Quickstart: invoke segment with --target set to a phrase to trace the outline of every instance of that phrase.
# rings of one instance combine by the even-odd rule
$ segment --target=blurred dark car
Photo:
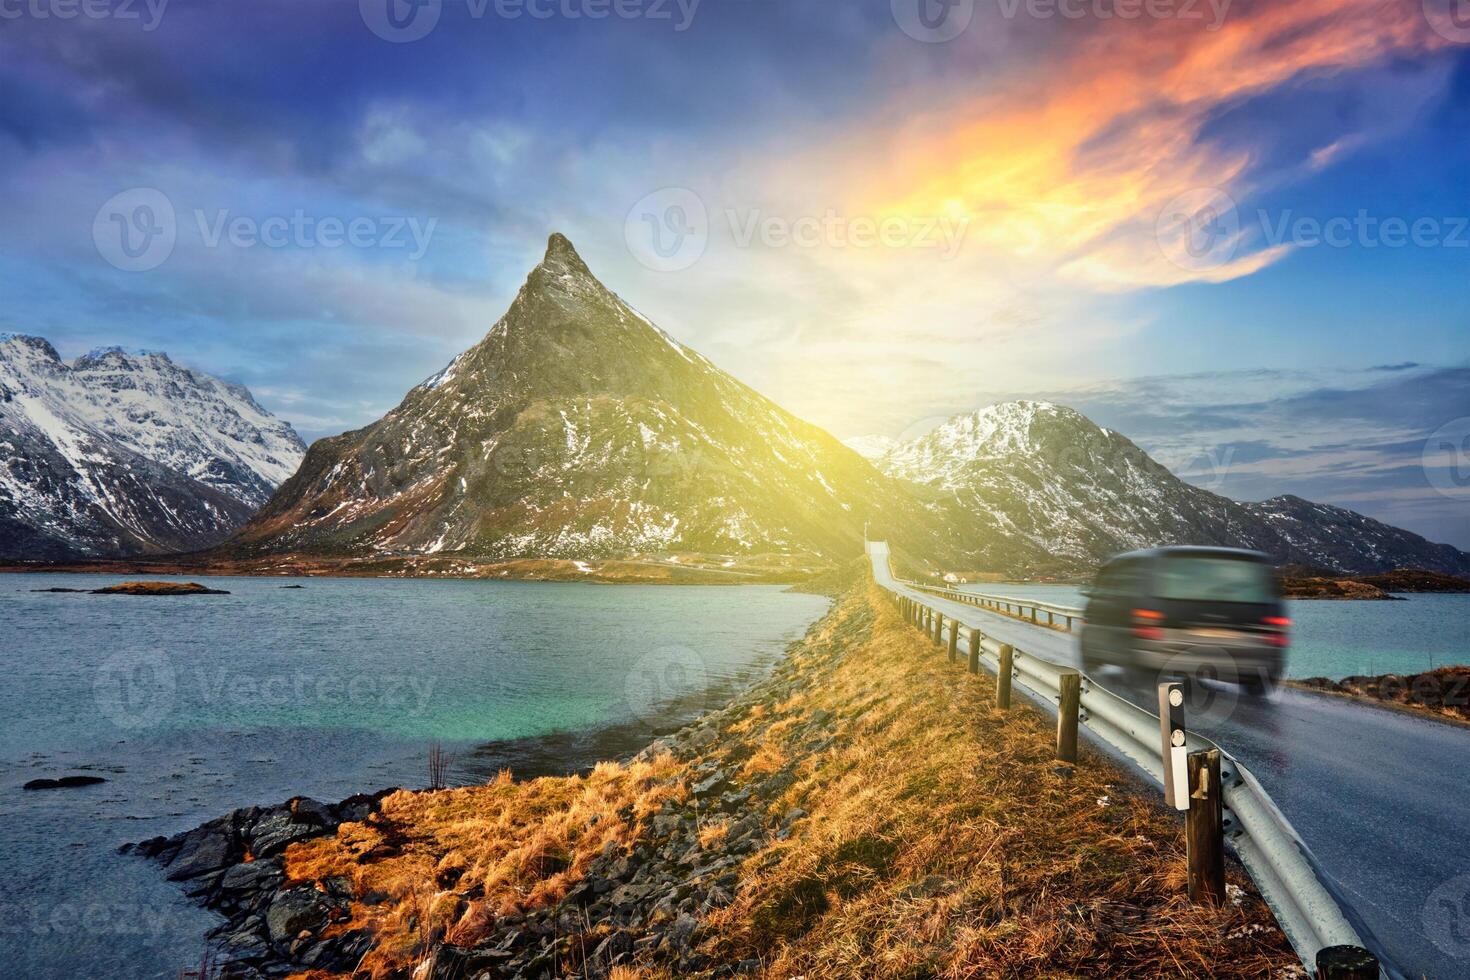
[[[1250,551],[1207,547],[1167,547],[1126,553],[1113,558],[1102,567],[1088,595],[1080,641],[1084,670],[1089,673],[1105,665],[1170,677],[1218,679],[1239,684],[1254,694],[1273,688],[1284,673],[1289,627],[1277,577],[1268,555]]]

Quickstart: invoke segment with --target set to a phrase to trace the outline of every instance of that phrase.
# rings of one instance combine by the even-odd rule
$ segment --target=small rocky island
[[[229,591],[212,589],[198,583],[190,582],[185,583],[154,581],[131,581],[90,591],[93,595],[165,596],[190,595],[229,595]]]

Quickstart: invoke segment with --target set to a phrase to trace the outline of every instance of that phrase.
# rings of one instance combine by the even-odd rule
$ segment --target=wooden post
[[[1074,670],[1064,670],[1059,677],[1060,697],[1059,701],[1056,754],[1058,760],[1074,765],[1077,761],[1078,722],[1080,707],[1080,674]]]
[[[1188,894],[1192,902],[1217,906],[1225,902],[1224,857],[1222,822],[1222,798],[1219,750],[1212,749],[1190,753],[1187,762],[1190,807],[1186,816],[1188,880]]]
[[[944,617],[942,613],[936,613],[934,623],[932,638],[936,645],[942,645],[943,639]]]
[[[959,635],[959,625],[957,621],[951,620],[950,633],[948,652],[948,659],[950,663],[954,663],[957,658],[957,651]]]
[[[981,635],[979,630],[972,627],[970,635],[969,646],[968,672],[972,674],[977,674],[979,670]]]
[[[1009,709],[1011,705],[1011,693],[1013,665],[1013,646],[1004,643],[999,650],[999,668],[997,674],[997,705],[1003,709]]]
[[[1373,953],[1360,947],[1352,946],[1330,946],[1318,951],[1316,959],[1317,976],[1319,980],[1378,980],[1380,973],[1379,961]]]

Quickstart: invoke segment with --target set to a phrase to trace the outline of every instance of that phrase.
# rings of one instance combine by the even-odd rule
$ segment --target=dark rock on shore
[[[44,593],[86,594],[92,590],[59,587],[52,587],[50,588],[29,590],[30,592],[39,594]]]
[[[83,776],[75,775],[56,778],[40,778],[31,780],[24,784],[23,790],[39,790],[82,787],[106,783],[106,778],[94,776]]]
[[[357,930],[326,939],[314,935],[327,925],[347,917],[351,899],[351,887],[345,880],[332,880],[325,889],[308,886],[286,888],[282,854],[291,843],[335,833],[339,824],[364,820],[378,810],[382,798],[395,790],[390,789],[371,794],[359,794],[332,805],[302,796],[275,807],[245,807],[171,838],[159,837],[120,848],[120,853],[136,853],[165,865],[168,879],[183,882],[187,893],[228,920],[211,935],[225,963],[223,977],[245,980],[280,974],[285,964],[296,964],[303,968],[350,969],[366,949],[370,938]]]

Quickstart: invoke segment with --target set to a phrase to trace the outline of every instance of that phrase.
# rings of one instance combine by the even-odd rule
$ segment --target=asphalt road
[[[1470,729],[1338,698],[1283,688],[1264,698],[1253,698],[1231,685],[1206,683],[1193,692],[1186,710],[1189,728],[1217,742],[1254,773],[1380,946],[1408,976],[1453,980],[1470,977]],[[1043,628],[903,587],[891,577],[885,544],[872,545],[873,573],[880,583],[919,598],[946,615],[1017,648],[1058,663],[1080,667],[1074,635]],[[1150,683],[1115,673],[1093,678],[1139,705],[1156,711],[1156,695]]]

